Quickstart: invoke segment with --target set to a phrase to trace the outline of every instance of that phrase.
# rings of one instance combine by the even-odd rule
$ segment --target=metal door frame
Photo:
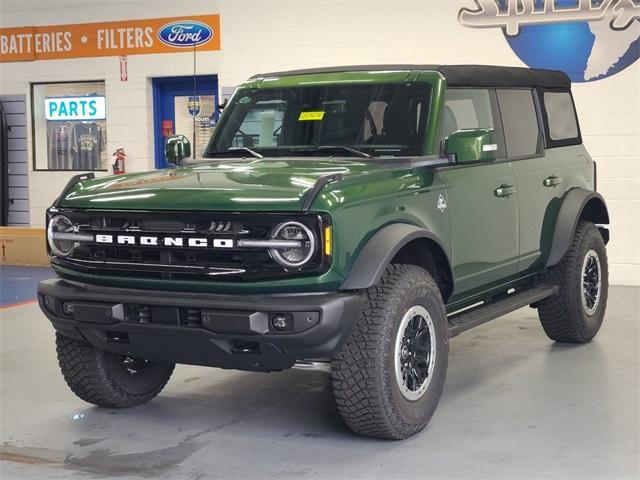
[[[194,94],[193,81],[193,76],[180,76],[176,77],[166,77],[152,78],[153,95],[154,137],[154,164],[156,168],[167,168],[164,153],[164,138],[162,135],[162,130],[163,112],[168,112],[173,119],[175,127],[175,113],[173,100],[174,96],[190,96]],[[218,75],[196,75],[195,95],[215,95],[214,103],[217,103],[219,97],[218,86]]]

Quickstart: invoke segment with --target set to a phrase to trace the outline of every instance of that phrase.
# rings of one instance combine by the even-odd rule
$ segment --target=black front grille
[[[92,230],[107,231],[140,231],[148,233],[155,232],[169,233],[182,232],[215,233],[232,233],[236,234],[243,231],[243,226],[242,222],[226,218],[224,219],[213,219],[193,218],[191,224],[189,220],[173,220],[161,218],[142,218],[138,219],[125,217],[100,216],[100,217],[90,217],[90,226]]]
[[[80,242],[70,257],[61,258],[54,257],[52,261],[56,265],[86,273],[124,277],[224,281],[251,281],[295,275],[321,274],[327,268],[320,248],[308,264],[301,269],[287,270],[273,259],[266,248],[239,248],[236,243],[242,239],[267,240],[272,229],[281,222],[293,220],[303,223],[316,234],[317,245],[321,245],[322,225],[329,220],[318,215],[241,213],[142,211],[121,212],[116,211],[58,209],[55,213],[67,216],[77,228],[77,233],[114,237],[125,236],[135,240],[135,244],[116,245],[112,243]],[[234,248],[205,248],[187,245],[187,240],[197,238],[206,240],[210,244],[216,239],[234,240]],[[184,239],[182,246],[163,244],[165,237]],[[140,245],[140,238],[153,236],[160,245]]]

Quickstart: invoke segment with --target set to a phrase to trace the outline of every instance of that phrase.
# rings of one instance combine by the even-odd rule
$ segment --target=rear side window
[[[542,95],[548,140],[549,146],[561,146],[581,143],[580,135],[575,107],[570,93],[566,91],[562,92],[548,91],[543,91]]]
[[[522,158],[538,155],[542,150],[541,134],[539,128],[532,90],[497,90],[497,96],[501,114],[508,158]]]

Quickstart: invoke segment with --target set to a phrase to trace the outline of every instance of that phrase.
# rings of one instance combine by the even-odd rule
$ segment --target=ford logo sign
[[[208,42],[213,36],[213,30],[207,25],[200,22],[187,20],[185,21],[178,21],[169,23],[161,27],[158,32],[158,37],[160,41],[167,45],[180,48],[191,47],[195,45],[200,45]]]

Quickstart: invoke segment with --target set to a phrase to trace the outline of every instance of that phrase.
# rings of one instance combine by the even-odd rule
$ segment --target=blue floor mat
[[[36,299],[37,287],[39,281],[56,276],[51,268],[29,267],[0,266],[0,306],[4,306],[12,304]]]

